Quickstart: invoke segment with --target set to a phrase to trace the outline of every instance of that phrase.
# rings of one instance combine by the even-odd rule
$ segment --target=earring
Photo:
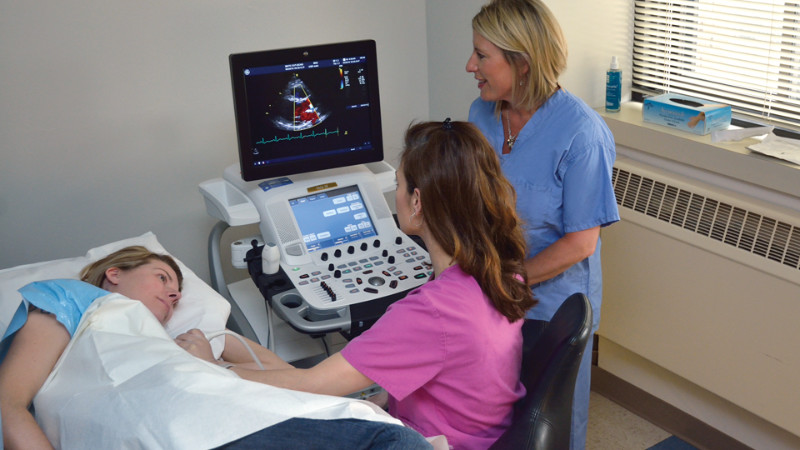
[[[420,216],[420,220],[419,224],[415,224],[412,219],[416,216],[417,212],[418,211],[414,210],[409,217],[409,225],[413,228],[421,228],[423,220],[425,219]]]

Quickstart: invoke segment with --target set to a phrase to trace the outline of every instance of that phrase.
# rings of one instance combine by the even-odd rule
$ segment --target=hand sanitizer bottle
[[[622,72],[619,68],[617,57],[612,56],[610,67],[606,75],[606,97],[605,110],[611,112],[616,112],[620,110],[621,94],[621,84]]]

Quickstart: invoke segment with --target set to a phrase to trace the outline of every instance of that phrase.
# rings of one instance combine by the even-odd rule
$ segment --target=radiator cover
[[[600,335],[793,434],[800,436],[800,350],[800,235],[800,212],[774,205],[672,172],[621,157],[614,166],[613,181],[622,221],[603,230],[604,294]]]

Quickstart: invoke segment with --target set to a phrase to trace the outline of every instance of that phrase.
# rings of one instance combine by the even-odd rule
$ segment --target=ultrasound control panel
[[[378,238],[358,244],[346,245],[320,255],[320,264],[284,268],[294,285],[310,305],[319,310],[323,310],[370,300],[376,296],[389,295],[416,287],[429,278],[431,272],[427,253],[411,239],[398,236],[385,242]]]
[[[239,206],[249,205],[257,210],[263,242],[277,247],[280,258],[280,276],[289,280],[290,288],[269,296],[268,301],[277,314],[297,330],[311,334],[335,331],[357,331],[366,327],[384,312],[387,306],[427,281],[432,273],[429,256],[425,249],[399,229],[383,195],[394,189],[394,169],[383,162],[383,169],[379,174],[363,165],[301,174],[262,181],[244,182],[234,165],[225,170],[224,183],[242,194]],[[224,191],[225,198],[232,198],[229,191]]]

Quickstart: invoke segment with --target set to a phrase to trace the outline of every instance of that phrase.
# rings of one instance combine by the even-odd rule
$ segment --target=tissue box
[[[645,98],[643,106],[643,121],[650,122],[667,126],[699,135],[705,135],[714,130],[727,129],[731,121],[731,109],[729,105],[715,103],[697,98],[679,94],[664,94],[653,97]]]

